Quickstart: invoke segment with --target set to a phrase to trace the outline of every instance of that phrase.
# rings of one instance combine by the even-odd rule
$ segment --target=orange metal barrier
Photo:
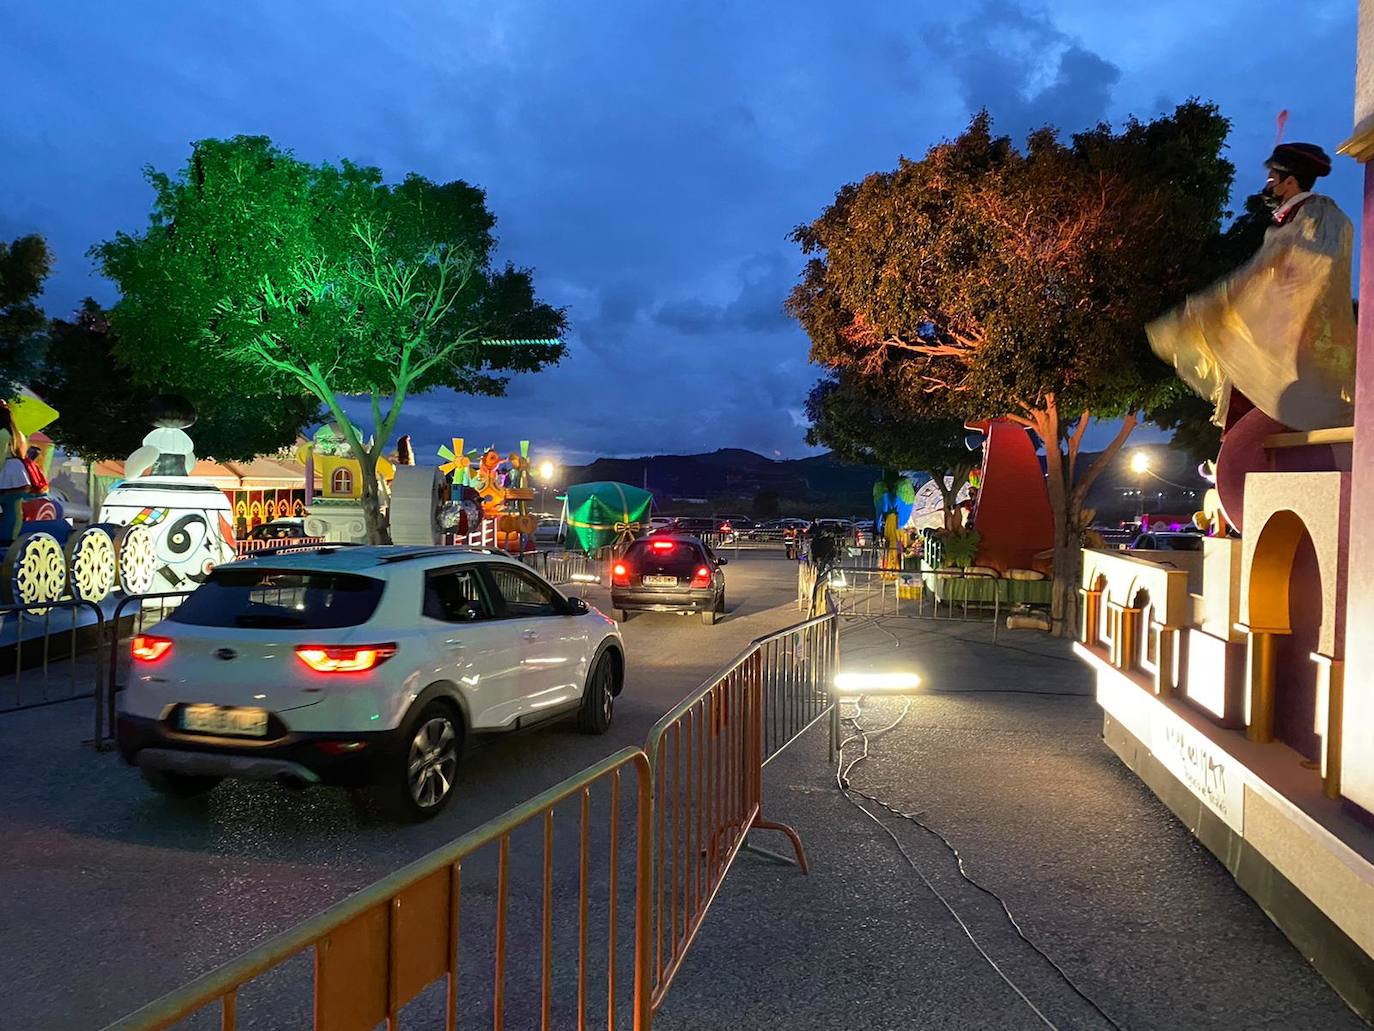
[[[830,613],[756,640],[723,670],[658,721],[649,733],[645,749],[652,769],[654,842],[652,909],[654,921],[652,1010],[658,1011],[715,896],[752,828],[778,830],[790,838],[801,872],[808,870],[800,837],[789,827],[766,820],[762,813],[762,770],[764,763],[830,710],[828,688],[838,655],[835,616]]]
[[[635,820],[632,1014],[635,1031],[648,1031],[652,1014],[649,1007],[651,804],[648,760],[641,749],[626,748],[266,943],[111,1025],[107,1031],[160,1031],[218,1002],[222,1030],[234,1031],[243,992],[256,978],[313,949],[313,1026],[317,1031],[368,1030],[383,1022],[392,1031],[401,1027],[401,1009],[439,979],[446,981],[445,1028],[459,1027],[459,960],[463,911],[463,864],[488,846],[495,846],[497,862],[494,939],[494,977],[490,999],[491,1025],[497,1031],[505,1028],[508,972],[522,970],[507,964],[511,917],[512,834],[539,819],[543,826],[540,998],[540,1027],[550,1029],[553,1011],[554,809],[574,797],[581,803],[578,827],[577,1028],[584,1029],[588,1002],[588,909],[592,787],[609,781],[609,854],[613,861],[621,845],[621,772],[633,770]],[[614,1031],[617,1018],[617,929],[620,901],[616,862],[609,863],[607,987],[607,1026]],[[268,1004],[275,1015],[286,1005],[274,995]]]
[[[763,818],[763,765],[833,708],[829,689],[838,661],[838,618],[833,611],[754,641],[732,662],[655,724],[644,749],[626,748],[292,929],[113,1024],[106,1031],[160,1031],[218,1002],[222,1030],[232,1031],[255,978],[313,951],[313,1024],[316,1031],[366,1031],[385,1021],[388,1031],[398,1031],[403,1007],[441,979],[446,982],[445,1027],[452,1031],[459,1026],[460,923],[464,864],[494,845],[497,869],[493,892],[476,891],[479,901],[494,896],[493,987],[489,998],[491,1027],[503,1031],[507,1016],[508,976],[535,968],[508,961],[509,948],[525,941],[511,915],[512,835],[529,825],[542,828],[542,909],[538,922],[539,1024],[546,1031],[553,1025],[554,953],[554,810],[574,798],[579,806],[577,855],[576,1028],[587,1027],[589,942],[588,915],[592,788],[609,782],[609,806],[599,816],[608,826],[606,1014],[609,1031],[616,1031],[620,895],[616,859],[621,849],[622,772],[634,770],[633,992],[631,1005],[634,1031],[648,1031],[725,876],[752,829],[777,830],[790,838],[800,870],[807,872],[804,848],[795,830]],[[277,984],[267,1004],[275,1016],[286,1007]],[[526,1005],[536,992],[531,982],[511,1004]]]

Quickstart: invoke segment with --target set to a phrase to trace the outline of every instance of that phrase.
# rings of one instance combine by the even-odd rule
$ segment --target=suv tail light
[[[626,564],[622,562],[616,562],[612,568],[612,586],[629,587],[629,570]]]
[[[145,662],[154,662],[169,654],[173,646],[172,640],[152,635],[136,635],[131,641],[131,655],[134,660]]]
[[[323,673],[340,673],[363,672],[374,668],[394,655],[396,651],[396,644],[371,644],[352,646],[302,645],[295,649],[297,658],[312,670]]]
[[[690,584],[691,588],[705,588],[711,586],[712,572],[706,565],[697,567]]]

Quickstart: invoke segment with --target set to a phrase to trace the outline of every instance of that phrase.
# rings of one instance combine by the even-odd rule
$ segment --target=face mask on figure
[[[1296,179],[1293,175],[1277,168],[1270,168],[1265,186],[1261,191],[1266,206],[1272,211],[1276,210],[1297,193],[1302,192]]]
[[[1302,193],[1311,191],[1317,178],[1329,173],[1331,169],[1331,160],[1321,148],[1313,144],[1301,143],[1279,144],[1265,164],[1269,175],[1261,194],[1270,210],[1276,210],[1288,201]]]

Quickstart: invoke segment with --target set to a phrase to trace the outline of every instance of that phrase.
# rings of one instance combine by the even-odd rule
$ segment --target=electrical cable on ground
[[[837,750],[836,784],[843,796],[889,836],[906,862],[955,920],[982,957],[1045,1026],[1057,1031],[1057,1027],[1001,968],[986,951],[948,900],[942,895],[907,851],[901,841],[884,822],[850,795],[858,795],[896,816],[913,824],[939,840],[955,857],[958,872],[965,881],[998,903],[1018,936],[1053,969],[1068,987],[1116,1031],[1125,1031],[1096,1001],[1076,984],[1070,975],[1027,935],[1001,896],[969,875],[960,852],[945,835],[920,820],[917,814],[902,812],[881,799],[851,786],[850,775],[856,766],[868,758],[870,740],[888,733],[900,724],[911,708],[911,699],[906,699],[901,713],[889,725],[873,730],[865,730],[858,721],[862,715],[862,696],[856,701],[854,716],[841,716],[841,720],[854,728],[855,733],[841,741]],[[862,741],[863,753],[845,766],[844,748],[856,741]]]

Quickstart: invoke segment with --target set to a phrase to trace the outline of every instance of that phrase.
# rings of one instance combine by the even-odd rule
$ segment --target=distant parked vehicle
[[[262,540],[271,541],[301,539],[306,537],[303,518],[281,518],[264,523],[252,528],[248,536],[250,540]]]
[[[535,541],[541,543],[561,543],[564,539],[565,530],[562,520],[557,518],[539,520],[534,535]]]
[[[673,532],[694,535],[716,532],[719,525],[718,521],[709,517],[680,517],[675,520],[672,527]]]

